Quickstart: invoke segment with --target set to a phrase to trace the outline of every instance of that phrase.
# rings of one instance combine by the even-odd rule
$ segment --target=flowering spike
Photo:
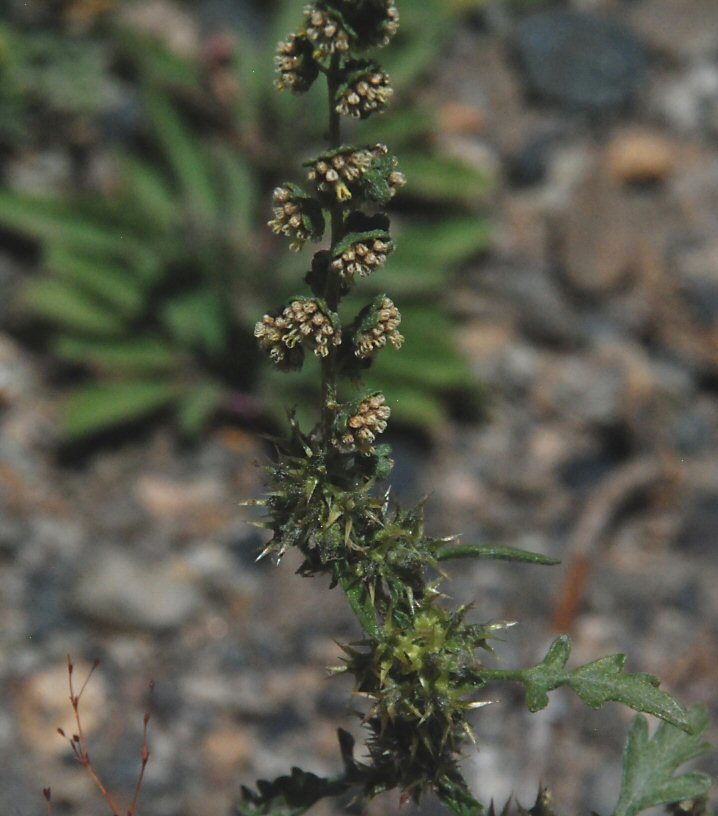
[[[321,370],[321,413],[312,429],[303,432],[291,412],[289,439],[277,443],[276,460],[266,468],[268,488],[262,525],[272,533],[259,558],[272,554],[277,562],[290,547],[300,553],[299,575],[324,575],[341,588],[364,633],[363,640],[342,648],[344,655],[334,672],[353,675],[355,696],[367,707],[359,715],[368,735],[366,761],[356,762],[345,740],[342,750],[346,774],[329,780],[297,770],[272,782],[259,782],[256,792],[245,790],[241,816],[274,813],[304,813],[320,799],[350,793],[368,797],[389,789],[402,791],[402,802],[416,801],[430,788],[452,813],[474,816],[485,812],[463,781],[458,761],[467,740],[476,741],[467,716],[491,702],[475,699],[495,679],[527,683],[529,708],[541,708],[557,685],[569,685],[592,706],[619,699],[665,717],[669,696],[655,688],[654,677],[621,674],[622,659],[608,658],[570,672],[550,659],[528,671],[489,669],[479,660],[478,651],[492,652],[492,645],[511,622],[471,623],[472,605],[452,607],[441,589],[443,561],[463,555],[517,556],[508,546],[463,545],[425,535],[422,503],[407,512],[391,504],[389,491],[379,485],[392,471],[391,447],[376,442],[392,414],[381,391],[352,399],[350,389],[382,348],[402,346],[401,315],[388,294],[375,295],[343,332],[352,340],[344,344],[339,314],[342,299],[385,265],[394,249],[388,216],[374,211],[385,206],[407,181],[386,144],[352,145],[342,143],[342,115],[362,119],[384,109],[392,93],[387,74],[363,52],[387,44],[398,30],[398,13],[394,0],[315,0],[305,7],[304,27],[278,46],[278,87],[302,93],[323,73],[327,81],[329,149],[306,162],[312,195],[289,183],[275,190],[272,230],[291,239],[291,250],[324,237],[325,223],[330,225],[327,243],[314,257],[305,279],[314,297],[296,297],[275,313],[265,315],[254,328],[260,346],[281,370],[301,369],[307,351],[316,356]],[[559,640],[559,657],[568,658]]]

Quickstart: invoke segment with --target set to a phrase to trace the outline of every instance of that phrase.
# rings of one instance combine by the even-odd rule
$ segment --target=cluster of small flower
[[[351,283],[356,275],[366,277],[376,270],[381,268],[385,265],[388,255],[393,251],[394,245],[390,240],[383,240],[379,238],[360,240],[343,249],[339,249],[331,264],[331,269],[340,274],[345,282]]]
[[[373,147],[361,148],[348,147],[334,150],[321,156],[310,164],[308,179],[314,183],[318,191],[325,193],[334,193],[339,201],[349,201],[353,195],[350,185],[357,185],[369,171],[374,163],[380,164],[388,160],[388,149],[385,145],[379,144]],[[386,182],[389,187],[389,199],[407,182],[405,176],[395,168],[399,162],[392,156],[391,167],[386,174]]]
[[[364,148],[360,149],[350,148],[334,151],[321,157],[311,166],[308,177],[321,192],[334,192],[340,201],[345,201],[353,198],[348,184],[355,182],[367,172],[375,158],[380,147],[386,152],[388,148],[378,145],[376,149]]]
[[[330,12],[317,8],[313,3],[304,7],[306,35],[312,43],[316,57],[322,59],[332,56],[336,52],[347,52],[350,47],[350,38],[338,17]]]
[[[275,207],[273,208],[274,218],[267,223],[276,235],[284,235],[292,240],[289,248],[297,252],[301,251],[306,241],[313,236],[311,221],[303,210],[301,197],[297,193],[293,186],[287,185],[275,188],[273,196]]]
[[[375,321],[374,325],[370,327],[363,325],[354,337],[355,354],[359,359],[366,359],[390,343],[397,351],[403,344],[404,338],[398,330],[401,323],[401,314],[391,299],[387,297],[382,297],[378,310],[371,313]]]
[[[254,334],[262,348],[278,366],[287,363],[287,353],[300,344],[304,344],[311,348],[317,357],[328,357],[331,346],[338,346],[341,342],[341,331],[336,322],[316,299],[296,299],[289,304],[279,316],[265,315],[262,320],[256,324]]]
[[[395,4],[394,0],[390,0],[386,9],[386,17],[381,26],[381,33],[379,39],[373,44],[377,47],[386,47],[396,34],[399,28],[400,20],[399,12]]]
[[[318,75],[318,68],[312,57],[313,48],[311,43],[305,34],[292,34],[286,40],[279,43],[276,50],[275,65],[280,77],[274,82],[278,90],[290,90],[296,93],[302,93],[308,90]]]
[[[336,101],[336,111],[341,114],[363,119],[385,106],[388,100],[393,94],[388,74],[370,63],[362,70],[358,71],[346,85],[339,89]]]
[[[343,435],[341,441],[344,446],[366,450],[373,442],[377,434],[384,432],[391,412],[385,401],[383,394],[379,393],[367,398],[361,402],[356,413],[347,420],[346,431]]]

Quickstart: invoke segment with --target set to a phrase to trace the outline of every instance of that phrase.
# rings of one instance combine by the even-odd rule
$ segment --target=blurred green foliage
[[[69,125],[81,117],[94,114],[100,108],[103,92],[102,79],[108,69],[102,51],[97,43],[59,35],[49,30],[29,30],[0,20],[0,147],[14,148],[31,141],[35,132],[51,122],[55,127],[62,124]]]
[[[0,226],[39,241],[44,271],[25,285],[19,301],[24,314],[48,325],[50,351],[71,365],[76,377],[64,414],[64,435],[71,440],[171,409],[183,434],[195,435],[219,412],[279,414],[287,403],[298,405],[300,415],[312,409],[314,370],[289,382],[260,365],[251,332],[257,315],[278,305],[309,262],[304,255],[287,258],[282,242],[268,233],[269,191],[277,182],[292,179],[298,150],[311,151],[322,137],[326,100],[314,92],[300,99],[272,92],[270,82],[274,45],[291,27],[298,3],[286,0],[277,4],[262,42],[241,38],[231,55],[193,60],[177,56],[156,39],[121,25],[107,26],[105,47],[135,85],[144,128],[136,144],[124,145],[116,157],[119,183],[102,198],[39,199],[0,189]],[[391,381],[393,415],[397,422],[427,428],[440,423],[454,403],[478,402],[476,387],[467,365],[455,347],[453,320],[437,304],[447,290],[450,273],[486,246],[489,228],[476,209],[488,181],[475,169],[436,148],[437,114],[422,102],[422,89],[464,5],[428,0],[402,9],[402,31],[388,68],[399,97],[408,101],[389,120],[376,119],[369,139],[391,142],[402,155],[402,167],[413,181],[402,196],[402,206],[412,211],[411,225],[398,232],[398,248],[388,267],[368,283],[378,292],[390,288],[400,303],[408,342],[402,355],[385,355],[367,378],[369,387],[381,389]]]

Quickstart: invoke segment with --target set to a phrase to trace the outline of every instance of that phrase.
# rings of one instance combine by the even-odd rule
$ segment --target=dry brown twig
[[[69,696],[74,715],[77,731],[69,737],[62,728],[57,728],[58,734],[67,740],[77,761],[87,771],[109,807],[113,816],[138,816],[139,799],[150,754],[148,746],[148,727],[151,713],[145,712],[143,720],[143,741],[140,753],[141,764],[131,803],[128,809],[123,812],[116,803],[91,762],[89,748],[83,728],[80,710],[81,698],[92,676],[100,664],[100,660],[95,660],[78,692],[76,694],[73,680],[74,666],[69,654],[67,659]],[[48,816],[52,815],[52,794],[50,786],[42,789],[48,810]],[[154,681],[149,682],[150,695],[154,690]]]
[[[584,509],[569,540],[565,561],[568,565],[565,582],[554,607],[553,624],[555,631],[570,632],[573,628],[581,606],[584,600],[591,574],[612,526],[623,509],[638,495],[647,491],[663,481],[678,478],[675,468],[662,457],[650,455],[633,459],[607,476],[588,500]]]

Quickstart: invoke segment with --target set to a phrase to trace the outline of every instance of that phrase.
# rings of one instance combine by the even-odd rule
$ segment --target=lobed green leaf
[[[548,706],[548,693],[562,686],[568,686],[591,708],[598,709],[610,701],[622,703],[639,712],[649,713],[683,730],[690,731],[690,725],[685,711],[670,694],[659,689],[659,678],[644,673],[630,674],[622,673],[627,656],[618,654],[602,658],[570,671],[565,668],[571,651],[571,640],[566,634],[554,640],[543,663],[529,669],[513,671],[489,670],[481,673],[488,679],[516,680],[525,684],[527,706],[532,713]]]
[[[612,816],[633,816],[648,808],[706,796],[712,784],[710,777],[703,773],[691,772],[676,776],[675,771],[685,763],[712,750],[712,746],[701,739],[708,727],[708,714],[703,706],[694,706],[687,714],[688,731],[661,722],[653,737],[649,738],[647,721],[640,715],[634,720],[624,751],[623,773],[620,796]]]

